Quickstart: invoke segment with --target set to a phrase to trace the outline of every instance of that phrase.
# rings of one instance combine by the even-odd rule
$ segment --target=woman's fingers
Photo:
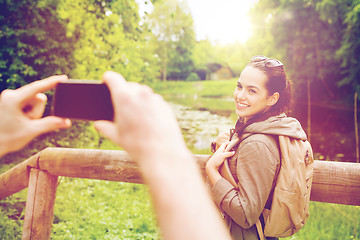
[[[230,142],[231,141],[226,141],[222,143],[218,149],[218,151],[222,152],[226,151],[226,148]]]
[[[224,152],[224,154],[226,158],[231,157],[235,154],[235,151],[231,151],[229,152]]]

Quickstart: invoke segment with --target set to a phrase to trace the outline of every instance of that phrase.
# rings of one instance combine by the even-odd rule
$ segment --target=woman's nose
[[[244,90],[242,89],[240,90],[236,90],[234,95],[235,99],[243,99],[245,95],[244,94]]]

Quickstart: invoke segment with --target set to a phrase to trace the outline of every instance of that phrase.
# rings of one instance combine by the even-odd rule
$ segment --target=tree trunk
[[[356,153],[356,162],[359,163],[359,135],[358,128],[357,111],[357,100],[358,96],[357,92],[355,92],[354,99],[354,117],[355,131]]]
[[[308,101],[307,110],[307,125],[308,139],[310,143],[311,135],[311,93],[310,84],[310,80],[308,77],[307,82],[307,103]]]
[[[167,53],[168,55],[167,50],[167,45],[165,48],[165,52],[163,62],[163,79],[162,79],[164,82],[167,81],[167,61],[168,60],[167,56],[168,58]]]

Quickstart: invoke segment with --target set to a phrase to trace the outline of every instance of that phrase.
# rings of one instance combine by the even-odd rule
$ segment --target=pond
[[[213,140],[218,134],[222,132],[228,131],[234,126],[234,122],[227,117],[226,117],[211,113],[210,111],[204,110],[198,110],[178,104],[172,103],[171,104],[177,118],[187,145],[194,153],[210,153],[210,145]]]

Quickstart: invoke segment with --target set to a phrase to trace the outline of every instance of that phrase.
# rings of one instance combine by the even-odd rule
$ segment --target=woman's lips
[[[249,107],[249,105],[244,103],[239,102],[238,101],[236,105],[238,109],[244,109],[248,107]]]

